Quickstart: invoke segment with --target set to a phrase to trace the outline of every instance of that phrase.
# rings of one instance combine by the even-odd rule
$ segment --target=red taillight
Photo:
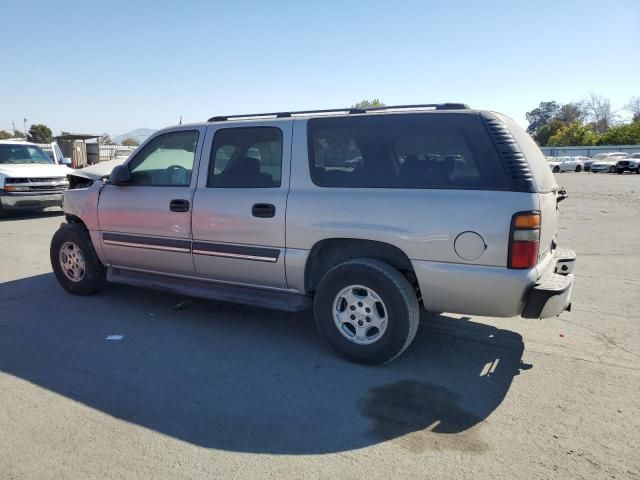
[[[536,265],[538,252],[538,241],[516,241],[511,244],[511,249],[510,268],[518,268],[520,269],[531,268]]]
[[[534,267],[537,263],[540,234],[540,216],[539,212],[522,212],[514,215],[511,225],[508,268],[517,269],[525,269]]]

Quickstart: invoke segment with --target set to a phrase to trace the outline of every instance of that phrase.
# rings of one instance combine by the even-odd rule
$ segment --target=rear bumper
[[[554,251],[554,256],[544,263],[544,273],[535,268],[526,270],[518,270],[499,267],[424,261],[411,261],[421,290],[423,304],[426,309],[433,311],[496,317],[513,317],[522,315],[526,318],[544,318],[556,316],[569,308],[573,281],[573,271],[576,257],[573,251],[559,248]]]
[[[557,249],[555,253],[554,264],[554,268],[542,276],[529,291],[526,303],[521,315],[524,318],[547,318],[556,316],[567,310],[571,310],[571,296],[573,285],[573,270],[575,265],[576,255],[572,250],[564,249]]]
[[[0,192],[0,205],[3,210],[12,210],[42,208],[62,205],[62,192],[37,194],[28,192],[12,193]]]

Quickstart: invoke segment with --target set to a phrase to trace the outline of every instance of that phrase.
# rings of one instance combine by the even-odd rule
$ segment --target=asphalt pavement
[[[0,220],[0,479],[240,478],[415,479],[640,478],[640,176],[580,173],[557,174],[570,196],[561,205],[560,244],[578,251],[572,311],[549,320],[504,319],[425,313],[415,341],[401,357],[383,368],[348,364],[325,346],[315,331],[311,312],[290,314],[183,297],[113,284],[93,297],[74,297],[61,290],[52,274],[48,255],[50,238],[63,219],[59,211],[12,215]]]

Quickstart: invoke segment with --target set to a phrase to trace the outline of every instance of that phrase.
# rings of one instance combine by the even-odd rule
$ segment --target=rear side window
[[[218,130],[215,135],[209,166],[207,187],[232,188],[262,188],[279,187],[281,183],[282,155],[282,133],[280,129],[275,127],[243,127]]]
[[[426,113],[313,119],[308,122],[309,154],[312,181],[317,185],[326,187],[472,189],[507,190],[509,186],[505,171],[479,117],[465,114],[432,114]]]

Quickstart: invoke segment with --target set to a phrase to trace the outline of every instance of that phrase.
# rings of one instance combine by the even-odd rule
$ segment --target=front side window
[[[192,130],[182,130],[159,135],[146,144],[137,154],[129,164],[130,174],[130,180],[129,184],[141,186],[190,186],[198,137],[198,131]]]
[[[281,183],[282,155],[282,133],[280,129],[275,127],[243,127],[222,129],[216,132],[210,157],[207,187],[230,188],[272,188],[279,187]]]
[[[312,180],[316,185],[328,187],[401,188],[507,189],[509,184],[503,167],[480,119],[467,115],[417,114],[379,115],[314,119],[308,122],[310,167]]]
[[[51,164],[55,162],[39,147],[27,145],[9,144],[0,145],[0,164]]]

